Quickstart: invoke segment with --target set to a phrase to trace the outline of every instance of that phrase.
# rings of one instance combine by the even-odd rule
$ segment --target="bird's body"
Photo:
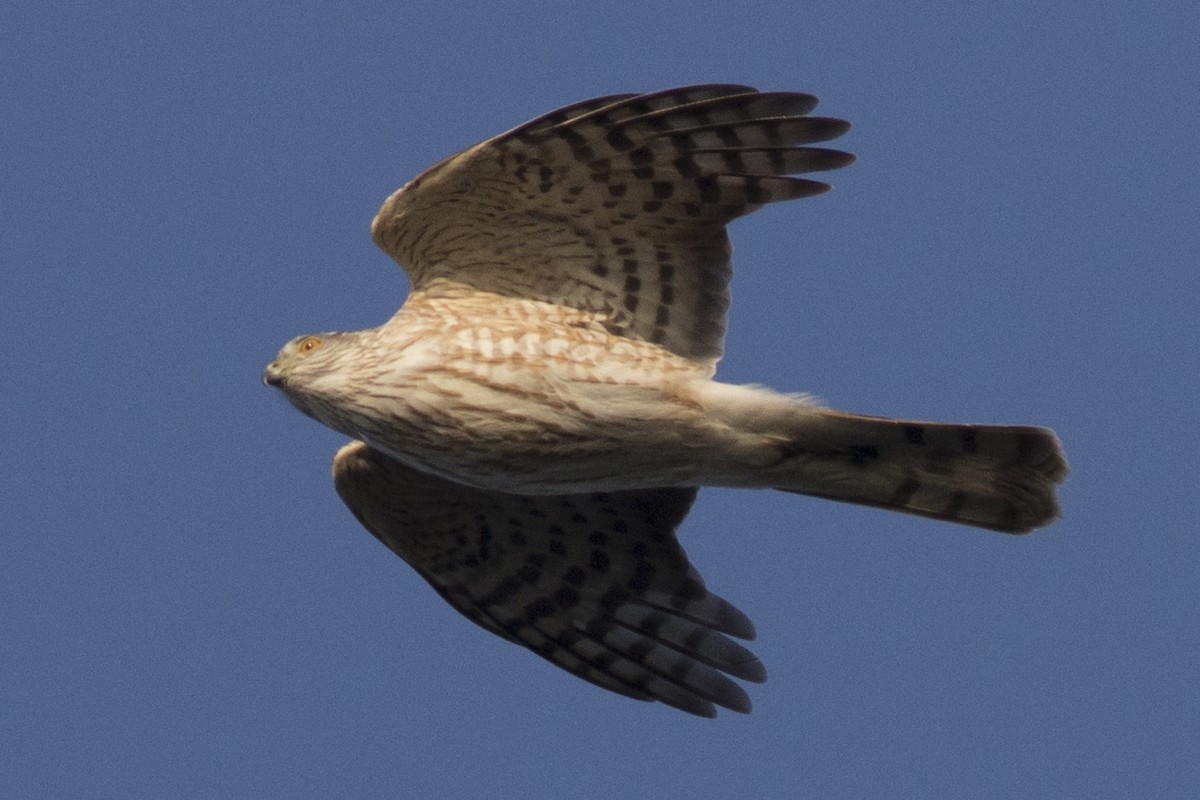
[[[1067,469],[1054,433],[1042,428],[914,422],[853,415],[825,409],[804,397],[714,381],[728,307],[729,249],[724,223],[765,203],[813,194],[828,187],[789,174],[845,165],[846,154],[802,145],[840,135],[844,122],[805,115],[816,101],[807,95],[758,93],[743,86],[702,86],[638,96],[599,98],[552,113],[441,162],[388,198],[372,226],[373,238],[407,268],[414,289],[394,318],[371,330],[300,337],[287,344],[263,375],[305,413],[359,441],[340,451],[334,465],[336,487],[361,522],[473,620],[587,679],[619,692],[709,714],[713,703],[747,711],[744,693],[721,672],[756,681],[762,668],[724,635],[752,636],[748,620],[707,590],[674,542],[673,532],[699,486],[769,488],[882,507],[1009,532],[1025,532],[1055,519],[1055,488]],[[504,546],[496,536],[499,526],[510,529]]]
[[[695,390],[707,380],[703,368],[651,344],[610,336],[592,314],[538,301],[516,299],[444,285],[433,294],[415,296],[383,327],[353,334],[362,348],[382,341],[374,357],[358,361],[335,386],[300,388],[322,421],[381,450],[411,466],[471,486],[499,491],[547,494],[696,484],[699,477],[697,458],[679,450],[713,449],[700,436],[706,423]],[[396,387],[382,402],[375,386]]]

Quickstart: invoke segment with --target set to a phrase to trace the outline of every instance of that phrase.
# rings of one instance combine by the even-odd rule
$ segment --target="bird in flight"
[[[561,108],[450,157],[422,173],[386,200],[371,225],[373,240],[405,269],[412,291],[393,318],[371,330],[303,335],[287,343],[263,373],[301,412],[352,438],[333,458],[334,488],[359,521],[469,619],[587,681],[631,698],[660,701],[690,713],[714,717],[717,706],[748,713],[750,699],[737,681],[765,681],[762,663],[736,639],[753,639],[754,627],[745,615],[709,590],[675,538],[700,486],[767,488],[879,507],[1010,533],[1026,533],[1057,518],[1056,487],[1068,470],[1055,433],[1045,428],[904,421],[833,411],[803,397],[713,380],[725,333],[731,268],[727,223],[766,204],[819,194],[829,186],[797,175],[846,166],[852,155],[813,145],[838,137],[850,127],[842,120],[811,115],[814,96],[733,85],[699,85],[651,93],[604,96]]]

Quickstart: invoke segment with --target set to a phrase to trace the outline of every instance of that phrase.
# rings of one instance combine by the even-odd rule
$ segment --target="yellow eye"
[[[319,348],[323,342],[318,336],[304,336],[297,344],[297,352],[302,355],[308,354]]]

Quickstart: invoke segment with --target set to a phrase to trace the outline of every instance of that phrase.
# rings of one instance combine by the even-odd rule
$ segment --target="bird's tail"
[[[1067,465],[1056,435],[1049,429],[1036,427],[938,423],[861,416],[822,409],[808,415],[801,434],[778,442],[783,458],[772,470],[784,479],[774,486],[782,490],[906,512],[1011,533],[1025,533],[1052,522],[1060,515],[1055,488],[1067,475]]]

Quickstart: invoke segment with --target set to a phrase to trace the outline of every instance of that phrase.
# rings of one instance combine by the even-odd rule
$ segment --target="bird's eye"
[[[297,352],[303,355],[313,352],[321,346],[322,340],[316,336],[306,336],[297,343]]]

